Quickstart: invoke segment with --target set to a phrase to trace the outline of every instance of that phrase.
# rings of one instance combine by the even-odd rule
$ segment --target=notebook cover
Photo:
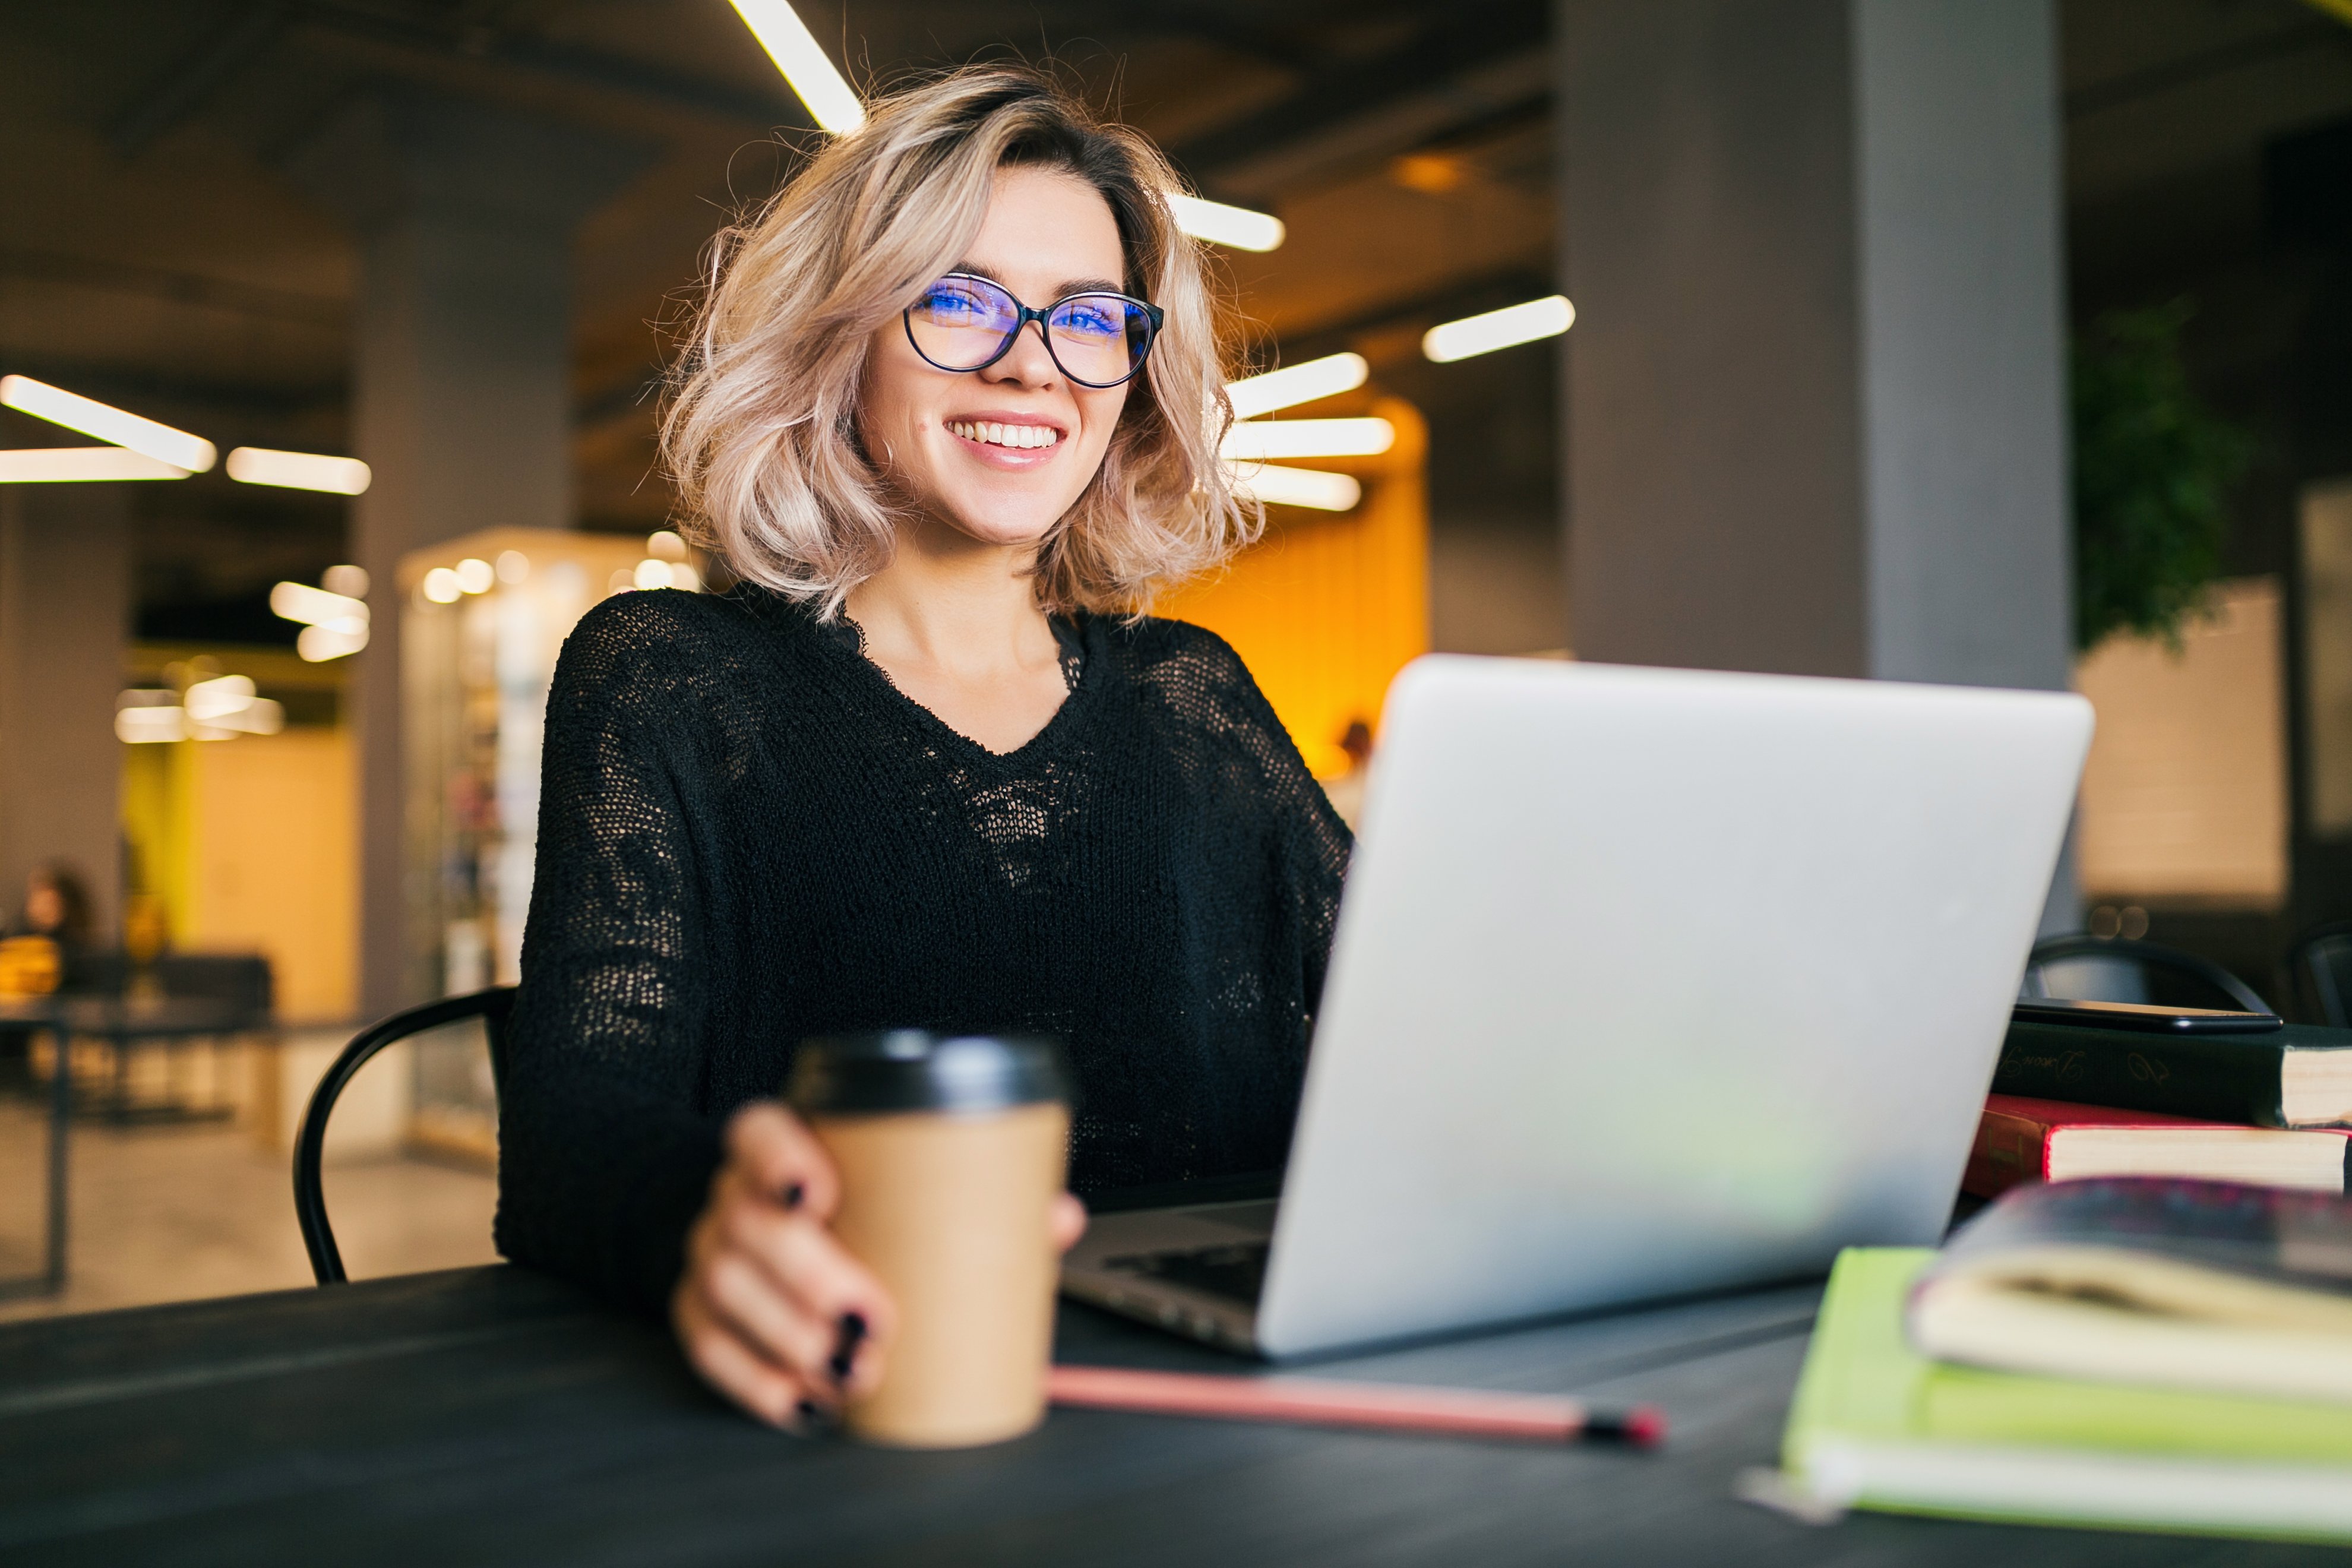
[[[2336,1194],[2242,1184],[2158,1177],[2107,1177],[2016,1187],[1962,1227],[1948,1243],[1941,1257],[1948,1268],[2028,1248],[2081,1247],[2147,1252],[2183,1265],[2329,1295],[2352,1296],[2352,1199]]]
[[[2018,1375],[1933,1363],[1912,1349],[1903,1331],[1904,1306],[1916,1279],[1937,1255],[1927,1248],[1847,1248],[1836,1260],[1785,1429],[1782,1464],[1799,1490],[1843,1506],[2026,1522],[2352,1540],[2345,1468],[2352,1465],[2352,1425],[2339,1406]],[[2283,1491],[2315,1504],[2269,1515],[2258,1501]],[[2152,1486],[2162,1498],[2161,1513],[2142,1502]],[[2196,1484],[2167,1486],[2177,1476]]]
[[[2080,1127],[2168,1129],[2204,1128],[2243,1132],[2246,1125],[2106,1106],[1996,1093],[1989,1095],[1961,1183],[1962,1190],[1980,1197],[1994,1197],[2021,1182],[2048,1179],[2052,1136],[2064,1129]]]
[[[2352,1047],[2352,1034],[2290,1025],[2272,1033],[2249,1036],[2179,1036],[2012,1020],[1990,1088],[1995,1093],[2118,1107],[2240,1125],[2284,1126],[2281,1111],[2282,1066],[2286,1050]]]

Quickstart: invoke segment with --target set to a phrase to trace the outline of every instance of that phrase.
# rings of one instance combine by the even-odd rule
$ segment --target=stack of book
[[[1850,1248],[1832,1274],[1786,1430],[1782,1470],[1748,1492],[1800,1512],[1832,1514],[1845,1507],[2073,1525],[2352,1542],[2352,1200],[2266,1186],[2137,1177],[2019,1184],[1961,1231],[1942,1250]]]
[[[2263,1015],[2228,1015],[2080,1005],[2062,1007],[2021,1005],[2011,1027],[1962,1184],[1964,1192],[1990,1199],[2021,1182],[2117,1175],[2163,1175],[2252,1183],[2343,1194],[2351,1133],[2336,1123],[2352,1122],[2352,1033],[2286,1024]]]
[[[2352,1200],[2345,1194],[2352,1103],[2352,1033],[2290,1026],[2268,1016],[2037,1003],[2018,1007],[1962,1185],[1993,1203],[1937,1251],[1853,1248],[1835,1266],[1787,1428],[1781,1472],[1760,1478],[1759,1498],[1817,1514],[1854,1507],[2027,1521],[2352,1542]]]

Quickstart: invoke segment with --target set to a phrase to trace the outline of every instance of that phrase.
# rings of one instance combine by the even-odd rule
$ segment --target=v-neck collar
[[[982,759],[992,767],[1016,768],[1056,751],[1106,683],[1108,649],[1100,618],[1082,612],[1069,618],[1083,656],[1076,680],[1045,724],[1024,743],[1010,752],[997,752],[955,728],[898,688],[885,670],[864,652],[862,632],[845,616],[835,623],[820,623],[811,609],[771,595],[779,615],[793,617],[830,658],[853,668],[852,678],[879,688],[918,729],[928,729],[940,744],[969,759]],[[1055,626],[1058,655],[1066,679],[1070,648],[1060,625]]]

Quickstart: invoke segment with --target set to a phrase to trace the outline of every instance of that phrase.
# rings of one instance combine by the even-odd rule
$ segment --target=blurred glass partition
[[[491,529],[404,557],[399,574],[404,740],[406,790],[409,990],[418,996],[455,994],[517,980],[534,864],[542,732],[551,679],[562,641],[590,606],[614,593],[656,586],[698,587],[700,580],[673,535],[606,535],[560,531]],[[415,1054],[415,1140],[447,1151],[495,1152],[495,1098],[478,1028],[420,1038]]]

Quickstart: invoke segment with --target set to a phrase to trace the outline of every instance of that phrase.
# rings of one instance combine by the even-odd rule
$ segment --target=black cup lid
[[[917,1110],[983,1111],[1036,1103],[1068,1101],[1068,1084],[1058,1047],[1049,1040],[1014,1037],[938,1035],[919,1029],[898,1029],[870,1034],[812,1038],[800,1045],[784,1096],[796,1110],[812,1114],[872,1113]]]

